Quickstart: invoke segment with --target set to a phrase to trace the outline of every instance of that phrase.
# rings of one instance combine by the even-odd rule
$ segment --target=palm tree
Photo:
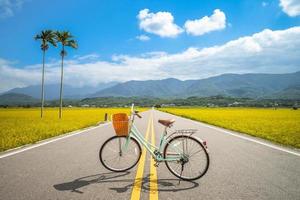
[[[44,83],[45,65],[45,52],[48,50],[49,46],[48,42],[49,43],[56,47],[55,34],[52,30],[44,30],[39,34],[38,34],[33,38],[36,40],[40,40],[41,42],[41,50],[43,51],[42,68],[42,79],[41,96],[41,118],[43,117],[44,101]]]
[[[59,114],[59,118],[62,118],[62,103],[63,85],[63,72],[64,58],[66,55],[65,47],[69,46],[69,47],[77,49],[77,44],[73,37],[70,33],[71,32],[65,31],[58,32],[60,31],[58,31],[54,34],[56,34],[56,38],[57,42],[60,42],[62,46],[62,49],[60,53],[61,57],[61,77],[60,94],[60,103]]]

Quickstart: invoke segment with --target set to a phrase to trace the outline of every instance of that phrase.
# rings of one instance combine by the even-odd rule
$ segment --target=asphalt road
[[[167,170],[163,162],[158,168],[150,167],[151,160],[149,154],[146,154],[144,163],[140,163],[130,171],[122,173],[114,173],[107,170],[100,164],[98,154],[100,147],[105,140],[114,134],[111,124],[102,126],[68,137],[8,156],[0,156],[0,200],[27,199],[119,199],[161,199],[165,200],[178,199],[288,199],[300,199],[300,156],[289,153],[231,135],[218,129],[158,111],[148,111],[142,113],[143,119],[136,119],[136,126],[144,133],[148,132],[149,142],[154,134],[157,145],[163,126],[157,123],[158,118],[167,119],[174,118],[176,121],[172,129],[195,128],[199,130],[196,136],[207,141],[211,160],[210,167],[206,175],[197,181],[190,182],[180,181]],[[147,131],[151,125],[152,112],[153,112],[153,129]],[[138,177],[142,172],[142,178]]]

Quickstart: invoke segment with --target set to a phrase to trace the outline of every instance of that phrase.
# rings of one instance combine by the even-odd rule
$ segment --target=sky
[[[155,0],[84,0],[63,1],[57,0],[0,0],[0,93],[13,88],[41,84],[41,65],[42,55],[39,42],[34,40],[34,36],[45,29],[70,31],[78,43],[78,49],[67,49],[65,72],[65,84],[78,87],[87,86],[96,86],[104,82],[116,81],[141,80],[172,78],[177,78],[182,80],[207,78],[225,73],[288,73],[300,71],[300,0],[188,0],[165,0],[161,1]],[[52,47],[46,52],[46,84],[60,83],[60,45],[56,48]]]

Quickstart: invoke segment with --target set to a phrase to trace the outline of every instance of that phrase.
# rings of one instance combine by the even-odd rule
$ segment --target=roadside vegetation
[[[180,116],[199,121],[236,131],[248,134],[253,136],[262,138],[278,143],[295,147],[300,149],[300,110],[284,109],[276,109],[250,108],[163,108],[160,110],[167,112]]]
[[[63,106],[75,106],[79,107],[85,105],[93,107],[119,107],[130,106],[133,101],[137,106],[148,107],[169,107],[188,106],[211,107],[276,107],[286,107],[293,108],[297,109],[300,104],[300,100],[290,99],[260,99],[242,98],[219,96],[212,96],[210,97],[199,97],[177,98],[167,98],[137,97],[98,97],[94,98],[74,99],[64,99]],[[30,99],[30,96],[23,95],[23,97],[19,94],[5,94],[0,97],[0,107],[39,107],[39,101],[36,99]],[[57,107],[61,104],[59,100],[54,100],[50,101],[45,101],[45,107]]]
[[[128,108],[64,108],[64,117],[60,120],[57,115],[58,108],[46,108],[44,111],[44,115],[42,119],[40,117],[40,108],[31,108],[27,109],[19,108],[12,109],[11,107],[6,109],[0,109],[0,151],[4,151],[13,148],[27,144],[34,143],[38,141],[72,131],[95,125],[104,120],[105,112],[110,116],[114,113],[123,112],[129,113],[130,109]]]

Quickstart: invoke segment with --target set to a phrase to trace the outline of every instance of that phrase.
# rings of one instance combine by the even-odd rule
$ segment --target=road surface
[[[153,167],[149,154],[145,154],[144,160],[140,161],[137,166],[128,172],[120,173],[109,172],[99,163],[98,152],[102,143],[114,134],[111,124],[103,125],[71,136],[40,144],[30,149],[17,150],[9,155],[4,154],[0,156],[0,200],[33,199],[110,199],[125,199],[160,199],[164,200],[187,199],[294,199],[300,199],[300,154],[294,154],[269,147],[265,145],[232,135],[227,132],[169,114],[154,110],[142,113],[143,119],[136,119],[136,124],[143,134],[147,132],[149,141],[158,143],[163,126],[157,123],[158,118],[169,119],[174,118],[176,121],[172,129],[194,128],[199,129],[197,136],[207,141],[211,160],[210,166],[206,175],[197,181],[189,182],[181,181],[180,185],[178,179],[171,174],[162,162],[158,168]]]

